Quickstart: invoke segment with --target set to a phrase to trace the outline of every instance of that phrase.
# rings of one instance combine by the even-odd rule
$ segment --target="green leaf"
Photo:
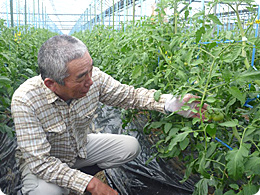
[[[2,56],[8,61],[10,61],[10,56],[9,58],[8,54],[2,53],[0,53],[0,56]]]
[[[204,9],[203,11],[197,13],[192,16],[192,19],[194,19],[204,15],[205,13]]]
[[[152,128],[156,129],[160,127],[165,124],[165,122],[159,121],[157,122],[153,122],[150,124],[150,128]]]
[[[240,82],[244,81],[245,82],[251,82],[257,80],[259,80],[260,76],[260,71],[256,71],[252,68],[248,69],[248,70],[244,72],[239,74],[237,78],[238,81]]]
[[[218,17],[213,14],[209,14],[208,17],[210,19],[214,22],[213,23],[220,25],[223,25],[218,18]]]
[[[182,105],[181,110],[182,110],[186,111],[190,109],[191,107],[187,105],[183,106]]]
[[[195,160],[190,163],[187,168],[185,172],[184,177],[180,182],[180,183],[184,183],[186,180],[187,182],[187,180],[191,174],[195,163],[197,160],[196,158]]]
[[[190,49],[192,50],[189,50],[185,56],[186,59],[188,64],[190,64],[194,50],[195,49]]]
[[[149,60],[148,54],[145,52],[144,51],[142,58],[142,63],[144,64],[148,62]]]
[[[12,81],[8,78],[4,76],[0,76],[0,85],[4,85],[12,83],[10,82]]]
[[[34,75],[37,74],[30,69],[28,68],[24,70],[29,73],[30,75]]]
[[[236,195],[236,193],[232,190],[230,190],[226,192],[225,191],[224,195]]]
[[[144,85],[144,87],[146,87],[154,81],[153,77],[152,79],[149,79]]]
[[[230,188],[235,189],[233,190],[238,190],[239,188],[240,187],[236,184],[230,184],[230,186],[229,184]]]
[[[183,141],[179,143],[181,150],[185,150],[187,146],[188,146],[190,142],[188,138],[186,137]]]
[[[204,178],[203,178],[194,186],[196,186],[196,190],[195,194],[201,195],[205,195],[208,194],[208,190],[209,186],[208,179]]]
[[[239,126],[238,121],[239,120],[235,119],[231,121],[229,121],[222,123],[218,124],[221,126],[230,127],[236,127],[238,124]]]
[[[185,10],[185,21],[187,19],[189,14],[189,10]]]
[[[243,186],[243,190],[242,190],[244,194],[245,195],[255,195],[258,191],[258,189],[259,187],[255,185],[249,184],[247,184]]]
[[[142,66],[140,66],[136,65],[134,68],[133,72],[132,73],[132,78],[135,79],[139,77],[140,75],[141,77],[142,71]]]
[[[210,145],[207,150],[206,158],[210,158],[210,157],[216,150],[218,144],[214,142],[211,142]]]
[[[213,103],[217,100],[213,97],[208,97],[204,100],[209,103]]]
[[[204,62],[204,60],[200,59],[194,61],[190,64],[193,66],[200,65],[198,64],[203,64]]]
[[[184,133],[177,134],[171,141],[168,147],[168,149],[170,152],[173,148],[174,147],[178,144],[177,143],[182,141],[186,138],[189,133],[190,132],[182,132]]]
[[[227,164],[227,171],[230,177],[236,180],[240,179],[242,176],[244,172],[245,167],[244,166],[244,161],[245,157],[247,157],[249,152],[247,148],[242,145],[241,145],[239,149],[234,149],[228,152],[226,156]]]
[[[201,154],[199,160],[199,165],[198,172],[205,177],[207,177],[208,179],[209,175],[205,169],[206,167],[206,157],[205,159],[206,155],[204,151],[201,158]]]
[[[211,125],[207,125],[206,130],[206,131],[211,137],[215,138],[216,132],[216,126],[213,124],[209,124]]]
[[[260,168],[259,170],[260,164],[260,157],[257,156],[253,156],[249,158],[245,164],[245,171],[250,172],[248,173],[260,175]]]
[[[197,99],[195,98],[190,98],[188,102],[187,103],[189,104],[195,101]]]
[[[214,193],[214,195],[223,195],[223,193],[221,189],[219,188],[217,188]]]
[[[201,28],[196,31],[196,43],[199,43],[200,39],[201,41],[202,34],[206,33],[205,32],[205,27],[202,26]]]
[[[225,34],[226,39],[227,39],[231,40],[232,38],[233,33],[230,31],[226,31]]]
[[[229,110],[230,106],[231,106],[236,102],[236,98],[235,97],[231,99],[226,106],[226,114]]]
[[[192,122],[193,125],[201,121],[200,120],[199,118],[194,118],[193,117]]]
[[[236,3],[239,1],[235,0],[222,0],[219,2],[228,3]],[[245,0],[242,2],[250,3],[254,2],[254,0]]]
[[[14,137],[14,133],[13,129],[5,124],[0,124],[0,132],[5,133],[7,133],[9,137]]]
[[[166,143],[171,139],[172,139],[172,137],[176,135],[179,130],[178,128],[171,128],[171,129],[168,135],[165,140],[165,144]]]
[[[241,102],[241,105],[244,105],[246,100],[246,94],[241,92],[237,87],[233,86],[231,87],[230,87],[229,91],[231,95],[232,95],[236,98]]]
[[[223,61],[229,63],[235,62],[233,61],[235,60],[240,56],[242,49],[240,46],[238,47],[233,47],[232,50],[231,50],[223,55],[222,58]]]
[[[161,90],[159,90],[154,93],[154,97],[155,101],[157,101],[158,102],[160,98],[161,92]]]
[[[164,127],[164,132],[167,134],[171,128],[172,127],[172,123],[166,123]]]

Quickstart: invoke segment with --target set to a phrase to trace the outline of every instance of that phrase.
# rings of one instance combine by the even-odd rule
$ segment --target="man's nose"
[[[86,80],[85,85],[86,87],[90,87],[93,83],[91,76],[92,75],[87,74],[86,76]]]

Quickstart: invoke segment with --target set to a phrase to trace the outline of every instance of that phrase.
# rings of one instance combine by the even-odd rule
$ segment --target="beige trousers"
[[[140,146],[136,138],[127,135],[109,134],[89,134],[88,137],[87,152],[88,150],[87,159],[77,159],[75,165],[71,168],[79,169],[83,167],[90,166],[94,165],[94,164],[98,165],[101,169],[105,169],[117,167],[127,162],[132,160],[137,157],[140,152]],[[56,195],[69,194],[69,190],[60,187],[54,184],[46,182],[35,175],[31,173],[27,166],[22,173],[22,183],[23,181],[22,193],[27,195]]]

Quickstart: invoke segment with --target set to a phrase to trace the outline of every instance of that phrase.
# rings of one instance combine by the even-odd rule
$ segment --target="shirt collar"
[[[41,84],[45,91],[47,100],[49,104],[53,103],[54,102],[58,99],[60,99],[57,95],[48,88],[44,83],[42,79],[41,80]]]

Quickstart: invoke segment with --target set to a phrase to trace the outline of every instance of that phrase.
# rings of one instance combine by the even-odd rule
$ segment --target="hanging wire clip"
[[[256,98],[248,98],[246,101],[244,105],[246,107],[252,108],[254,107],[248,104],[248,103],[255,100],[256,99],[260,97],[259,93]]]

